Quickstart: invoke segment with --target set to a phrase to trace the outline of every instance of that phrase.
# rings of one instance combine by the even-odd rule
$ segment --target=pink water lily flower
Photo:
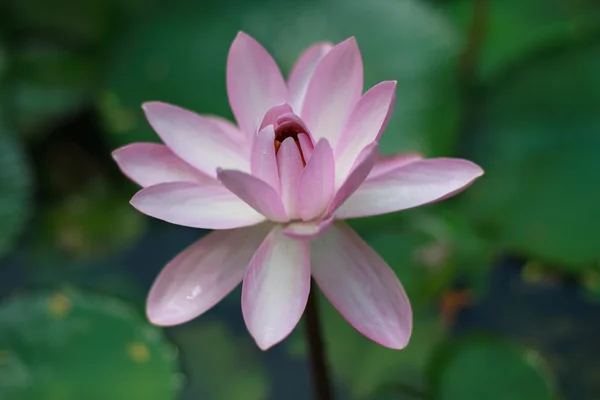
[[[396,81],[381,82],[363,94],[363,64],[354,37],[336,45],[321,43],[308,48],[300,57],[286,82],[269,53],[250,36],[239,32],[229,51],[226,75],[227,93],[238,126],[216,116],[202,116],[178,107],[156,101],[142,105],[148,120],[165,144],[134,143],[114,151],[114,157],[125,175],[143,187],[130,202],[141,213],[178,225],[216,230],[185,249],[164,268],[154,283],[147,300],[147,315],[154,324],[166,326],[184,323],[207,311],[242,282],[242,310],[246,326],[260,348],[268,349],[288,336],[300,319],[307,303],[312,277],[335,308],[362,334],[381,345],[400,350],[407,345],[412,329],[412,311],[406,294],[391,268],[342,220],[388,213],[438,201],[459,192],[484,172],[477,165],[465,160],[445,158],[425,159],[417,155],[378,156],[378,143],[395,103]]]

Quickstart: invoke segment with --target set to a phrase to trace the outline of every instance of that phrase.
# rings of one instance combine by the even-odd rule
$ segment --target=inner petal
[[[290,219],[299,219],[297,203],[298,193],[298,187],[300,176],[304,167],[303,159],[298,145],[292,137],[288,137],[280,143],[276,140],[275,141],[277,152],[277,161],[281,185],[281,197],[287,214]]]
[[[263,119],[259,130],[261,130],[265,127],[271,125],[276,126],[277,121],[280,116],[291,113],[292,111],[291,107],[286,103],[276,106],[275,106],[268,110]]]

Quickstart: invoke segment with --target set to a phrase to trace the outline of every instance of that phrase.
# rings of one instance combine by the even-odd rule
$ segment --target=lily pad
[[[247,334],[237,338],[223,323],[209,321],[190,324],[174,328],[171,332],[173,339],[183,351],[182,358],[185,375],[188,379],[182,393],[182,398],[189,399],[204,399],[223,400],[238,399],[259,400],[269,398],[270,389],[265,365],[261,361],[264,355]]]
[[[91,183],[80,192],[67,196],[59,202],[47,206],[43,211],[42,220],[44,239],[71,256],[86,258],[109,255],[125,249],[139,239],[146,227],[147,219],[123,200],[123,195],[120,191],[110,187],[104,181],[97,185]]]
[[[556,396],[552,381],[539,354],[533,350],[524,348],[499,339],[479,337],[469,337],[446,344],[432,363],[432,373],[431,386],[433,390],[435,400],[484,400],[554,400]]]
[[[559,0],[498,0],[500,1],[487,1],[481,12],[485,25],[483,35],[482,52],[478,70],[481,77],[486,80],[491,79],[503,69],[509,67],[539,50],[584,40],[594,34],[600,26],[600,7],[597,2],[586,0],[581,1]],[[465,37],[469,34],[473,18],[474,2],[470,0],[446,1],[444,7]]]
[[[4,41],[2,37],[0,35],[0,77],[2,77],[6,70],[8,65],[8,56]]]
[[[122,400],[138,398],[152,400],[175,399],[179,386],[174,348],[163,337],[159,329],[151,326],[133,310],[119,300],[68,290],[62,290],[48,294],[33,294],[7,300],[0,308],[0,375],[0,397],[9,400],[29,399],[34,400],[52,400],[109,399]]]
[[[19,234],[24,228],[29,219],[30,214],[32,191],[32,177],[28,160],[16,138],[12,136],[0,120],[0,237],[0,257],[10,250]]]
[[[595,43],[541,59],[499,81],[491,88],[480,126],[469,145],[467,157],[481,165],[486,172],[485,178],[464,193],[466,215],[471,215],[503,248],[571,270],[583,268],[600,258],[600,248],[595,233],[600,217],[600,185],[596,184],[600,154],[600,116],[597,106],[600,102],[600,44]]]
[[[60,42],[74,43],[78,45],[98,45],[109,39],[113,33],[119,18],[124,10],[128,10],[138,5],[150,3],[155,0],[88,0],[84,1],[68,0],[7,0],[3,2],[7,15],[11,15],[11,19],[6,21],[13,29],[17,29],[21,32],[35,33],[46,39],[56,40]]]
[[[72,114],[90,104],[94,94],[100,64],[97,58],[88,54],[64,49],[58,46],[43,44],[29,44],[18,48],[14,53],[10,69],[11,79],[6,83],[14,95],[12,106],[16,112],[13,116],[19,133],[29,136],[33,136],[61,118]]]

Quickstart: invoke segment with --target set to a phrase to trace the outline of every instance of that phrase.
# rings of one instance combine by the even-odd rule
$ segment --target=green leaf
[[[381,0],[371,3],[337,0],[296,2],[263,0],[255,2],[240,2],[235,8],[226,3],[170,5],[152,12],[120,40],[114,51],[109,72],[109,87],[99,105],[110,129],[115,146],[137,141],[157,140],[143,116],[140,106],[144,101],[157,100],[168,102],[203,113],[231,117],[225,90],[225,72],[227,51],[238,30],[242,29],[255,37],[273,54],[285,73],[289,71],[302,50],[315,42],[325,40],[339,42],[355,34],[364,58],[366,88],[384,80],[398,80],[398,92],[396,109],[381,143],[382,152],[392,153],[402,150],[423,151],[429,154],[448,154],[454,147],[458,109],[453,68],[459,47],[458,39],[450,25],[436,10],[416,0]]]
[[[123,5],[113,0],[88,0],[84,1],[68,0],[5,0],[5,8],[11,16],[10,23],[14,24],[13,27],[22,31],[40,34],[46,39],[50,38],[64,42],[73,42],[79,44],[98,44],[109,37],[117,20],[117,12]],[[123,4],[132,3],[132,0],[124,0]]]
[[[0,310],[0,397],[9,400],[27,399],[32,400],[103,400],[107,399],[122,400],[136,399],[159,400],[175,399],[179,385],[173,347],[163,340],[160,330],[151,326],[121,301],[69,290],[45,295],[29,295],[10,299],[3,304]]]
[[[21,146],[14,137],[13,138],[0,121],[0,237],[0,257],[11,249],[17,236],[24,228],[30,216],[32,195],[32,178],[29,164]]]
[[[245,334],[241,337],[237,337],[230,332],[225,325],[215,322],[204,322],[175,328],[170,332],[182,351],[183,365],[189,379],[188,383],[182,392],[182,398],[223,400],[238,399],[257,400],[269,398],[269,384],[265,367],[261,362],[263,353],[259,350],[249,336]]]
[[[479,63],[479,73],[483,79],[489,79],[505,68],[539,48],[545,48],[559,44],[579,41],[594,33],[600,26],[600,7],[595,0],[490,0],[483,17],[485,28],[481,59]],[[465,37],[470,34],[470,29],[474,4],[472,0],[447,1],[445,7]]]
[[[556,398],[553,385],[543,362],[539,354],[533,350],[522,348],[500,339],[467,337],[457,341],[446,344],[434,360],[432,366],[431,385],[433,389],[435,400],[482,400],[552,400]]]
[[[600,262],[595,268],[591,268],[587,270],[582,271],[581,278],[581,283],[585,290],[586,297],[590,300],[596,302],[600,302]]]
[[[8,65],[8,55],[4,42],[3,38],[0,35],[0,79],[4,74],[7,69]]]
[[[538,61],[496,83],[492,88],[481,126],[473,138],[467,157],[482,166],[487,173],[463,195],[467,201],[464,211],[469,214],[493,235],[499,244],[510,251],[517,252],[571,269],[582,267],[600,258],[600,247],[594,233],[600,220],[600,186],[594,183],[600,157],[600,116],[597,106],[600,102],[600,45],[593,44],[562,54],[557,54]]]
[[[13,95],[15,113],[14,117],[18,132],[29,136],[34,135],[42,130],[47,129],[47,125],[86,106],[92,100],[100,66],[96,57],[92,55],[76,53],[55,46],[41,45],[27,45],[17,49],[13,58],[10,71],[10,79],[7,83],[9,89]]]
[[[372,400],[419,400],[423,398],[424,397],[410,395],[403,393],[400,388],[396,391],[393,391],[393,389],[390,389],[390,391],[380,395],[376,395],[376,397],[373,397]]]
[[[137,240],[145,231],[147,219],[133,208],[128,202],[123,200],[124,196],[122,192],[111,187],[105,182],[95,182],[91,181],[81,191],[67,196],[56,203],[48,205],[43,209],[41,234],[43,240],[48,241],[58,248],[72,256],[88,258],[100,255],[104,256],[125,249]]]
[[[423,400],[431,398],[427,392],[404,383],[395,383],[379,388],[368,400]]]

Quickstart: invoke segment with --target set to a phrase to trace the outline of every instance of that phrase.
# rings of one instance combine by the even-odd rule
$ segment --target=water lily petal
[[[309,82],[305,97],[301,116],[311,130],[315,142],[322,138],[327,138],[335,150],[344,127],[356,102],[360,99],[363,83],[363,68],[361,55],[354,38],[350,38],[331,49],[319,62]]]
[[[163,183],[142,189],[129,202],[139,211],[150,216],[178,225],[208,229],[229,229],[252,225],[264,221],[265,217],[255,210],[233,193],[221,185],[215,186],[201,185],[189,182],[173,182],[169,183]]]
[[[475,179],[483,174],[483,170],[478,166],[467,160],[443,158],[414,161],[365,181],[355,193],[339,208],[335,212],[336,218],[348,218],[384,214],[422,205],[441,200],[459,192],[469,186]]]
[[[346,224],[336,223],[318,240],[311,242],[311,263],[313,276],[326,297],[354,328],[370,339],[384,346],[395,349],[402,349],[407,345],[412,331],[412,313],[409,301],[401,284],[392,270],[378,254],[372,249]]]
[[[262,120],[259,130],[261,130],[265,127],[269,125],[275,126],[278,118],[283,115],[288,114],[292,114],[292,109],[289,104],[285,103],[271,107],[265,114]]]
[[[372,179],[378,176],[395,169],[399,168],[412,162],[423,159],[423,155],[418,153],[407,153],[394,155],[389,156],[379,155],[375,163],[366,180]]]
[[[202,173],[175,155],[167,146],[156,143],[134,143],[120,148],[114,151],[112,155],[123,173],[133,181],[143,187],[147,187],[161,183],[170,182],[195,182],[203,184],[221,185],[218,181]]]
[[[303,52],[292,69],[288,81],[290,104],[296,114],[301,115],[302,106],[308,85],[319,61],[333,48],[333,44],[329,43],[317,43]]]
[[[374,164],[377,157],[378,148],[377,144],[372,144],[364,148],[358,157],[353,168],[347,178],[339,188],[336,193],[328,208],[326,215],[330,215],[352,195],[366,179]]]
[[[310,289],[310,255],[308,242],[296,240],[288,237],[282,233],[281,227],[275,227],[260,246],[251,261],[243,281],[242,292],[242,309],[245,322],[249,331],[260,348],[265,350],[278,343],[290,334],[297,324],[305,309]]]
[[[251,227],[212,232],[187,248],[166,265],[155,280],[147,299],[147,314],[150,321],[156,325],[169,326],[186,322],[200,315],[215,305],[236,287],[242,280],[248,265],[253,255],[266,236],[270,228],[268,224],[262,224]]]
[[[143,108],[150,123],[166,145],[177,155],[185,161],[209,176],[216,177],[216,169],[220,167],[249,171],[250,167],[249,159],[242,149],[228,136],[222,132],[219,127],[209,120],[188,110],[161,102],[144,103]]]
[[[298,140],[303,153],[305,162],[307,163],[309,162],[311,157],[312,157],[312,153],[314,150],[314,145],[311,139],[308,135],[298,135]]]
[[[385,128],[394,106],[395,102],[397,85],[395,81],[386,81],[378,84],[365,93],[355,106],[343,132],[340,142],[336,149],[336,173],[341,177],[337,179],[345,179],[362,149],[377,140]]]
[[[225,134],[231,138],[234,142],[238,144],[238,147],[243,147],[242,150],[247,149],[246,144],[250,142],[251,138],[246,135],[232,122],[226,119],[219,116],[209,115],[203,115],[203,117],[207,119],[214,124]]]
[[[300,176],[298,187],[298,212],[301,218],[305,221],[309,221],[322,215],[326,210],[334,195],[335,167],[333,153],[331,147],[326,139],[321,139],[317,144],[312,154],[311,158],[307,163]]]
[[[240,31],[233,42],[228,55],[226,76],[228,97],[233,112],[241,130],[248,135],[253,135],[257,131],[265,113],[273,106],[287,102],[287,88],[280,71],[272,57],[256,40]]]
[[[278,193],[268,184],[255,176],[239,171],[233,170],[219,170],[218,177],[224,186],[256,210],[272,221],[281,222],[285,222],[289,220],[280,197]]]
[[[272,187],[278,193],[280,193],[280,181],[274,144],[275,135],[273,126],[271,125],[262,129],[254,138],[251,155],[251,171],[253,175],[264,181]]]
[[[287,214],[291,220],[299,218],[297,205],[298,201],[298,186],[301,174],[304,167],[300,153],[294,140],[291,137],[284,140],[277,153],[277,158],[281,187],[281,195]]]

